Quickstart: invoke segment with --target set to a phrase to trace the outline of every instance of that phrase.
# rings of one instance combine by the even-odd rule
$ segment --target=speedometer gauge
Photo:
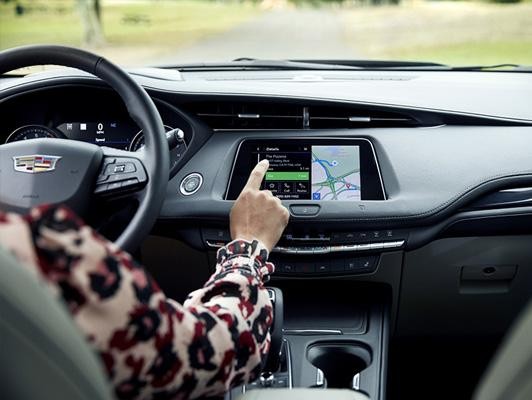
[[[43,138],[59,138],[58,134],[46,127],[41,125],[29,125],[20,127],[15,130],[10,134],[6,140],[6,143],[32,139]]]
[[[145,143],[144,139],[144,135],[142,130],[140,130],[134,137],[129,146],[129,151],[136,151],[143,147]],[[170,132],[173,128],[167,125],[164,125],[165,131],[166,132]]]

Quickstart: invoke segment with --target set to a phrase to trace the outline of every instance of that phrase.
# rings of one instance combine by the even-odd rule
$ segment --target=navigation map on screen
[[[361,200],[360,163],[359,146],[311,146],[312,155],[311,186],[312,200]]]

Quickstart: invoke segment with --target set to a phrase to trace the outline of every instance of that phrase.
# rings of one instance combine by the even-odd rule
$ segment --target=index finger
[[[252,171],[245,186],[245,189],[252,189],[259,190],[262,181],[269,167],[269,162],[265,159],[258,163]]]

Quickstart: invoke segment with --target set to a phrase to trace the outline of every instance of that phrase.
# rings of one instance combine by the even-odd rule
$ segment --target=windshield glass
[[[0,0],[0,48],[4,49],[20,45],[48,43],[71,45],[97,52],[124,66],[151,66],[206,62],[226,62],[237,58],[309,60],[365,60],[426,61],[455,65],[488,65],[506,63],[532,65],[532,0],[451,1],[399,0]]]

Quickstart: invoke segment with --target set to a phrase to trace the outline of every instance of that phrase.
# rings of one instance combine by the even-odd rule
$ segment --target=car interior
[[[259,379],[226,392],[225,399],[460,399],[532,399],[532,305],[527,308],[532,292],[532,78],[528,72],[456,70],[436,64],[393,65],[376,62],[360,67],[304,61],[264,62],[244,59],[229,67],[205,63],[177,69],[144,67],[124,69],[93,53],[71,47],[35,45],[1,51],[0,57],[0,187],[0,210],[22,212],[42,203],[66,203],[99,232],[133,254],[157,280],[167,295],[181,302],[213,274],[217,249],[230,241],[229,212],[254,165],[264,158],[271,162],[261,188],[270,190],[290,212],[289,224],[269,257],[277,269],[267,284],[275,312],[270,353]],[[18,268],[10,255],[0,250],[0,327],[3,398],[113,399],[99,361],[77,331],[64,308],[42,286]],[[42,174],[21,174],[23,155],[61,156],[55,170]],[[4,74],[20,68],[44,63],[70,67],[26,74]]]

